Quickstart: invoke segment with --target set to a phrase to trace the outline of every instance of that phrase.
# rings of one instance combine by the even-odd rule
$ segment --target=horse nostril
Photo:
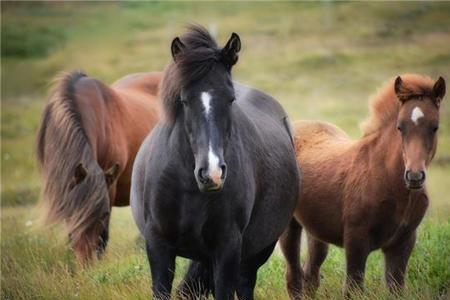
[[[226,164],[222,164],[220,167],[222,172],[221,175],[221,179],[224,179],[226,175],[227,168]]]
[[[411,181],[411,175],[410,177],[411,171],[407,170],[409,171],[406,171],[405,176],[405,178],[407,181]]]
[[[418,171],[418,179],[416,180],[420,181],[424,181],[426,176],[425,172],[424,171],[420,171],[419,173]]]
[[[197,175],[199,179],[202,183],[206,183],[208,179],[206,175],[205,170],[204,168],[199,168],[198,173]]]

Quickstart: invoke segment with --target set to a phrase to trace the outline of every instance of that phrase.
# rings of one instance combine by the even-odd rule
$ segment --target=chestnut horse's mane
[[[105,184],[102,176],[88,176],[89,184],[86,184],[84,189],[77,189],[70,192],[70,185],[74,176],[74,171],[78,164],[82,163],[89,170],[95,170],[98,166],[93,154],[89,141],[83,126],[81,116],[75,100],[75,83],[86,75],[79,71],[63,74],[56,79],[47,104],[44,109],[36,141],[36,153],[38,162],[41,168],[44,180],[43,198],[41,203],[46,211],[45,222],[50,223],[62,221],[66,221],[75,241],[84,232],[97,221],[98,208],[104,205],[100,193],[105,191],[99,187]]]
[[[395,79],[391,79],[372,97],[371,97],[369,106],[370,110],[370,116],[360,125],[364,136],[374,133],[395,121],[398,115],[400,107],[400,102],[395,92],[394,87]],[[433,88],[434,82],[431,78],[424,76],[413,74],[400,75],[404,84],[410,92],[410,95],[404,95],[407,97],[427,95],[431,94]]]

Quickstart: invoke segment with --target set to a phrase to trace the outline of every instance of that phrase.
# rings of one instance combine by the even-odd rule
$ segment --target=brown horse
[[[107,244],[111,206],[129,206],[129,198],[132,166],[137,152],[143,140],[159,119],[158,106],[156,98],[161,75],[157,73],[132,74],[121,79],[109,87],[101,82],[80,72],[74,72],[62,76],[56,82],[54,90],[45,107],[37,137],[37,157],[44,177],[43,203],[46,210],[46,222],[64,221],[68,228],[71,245],[79,261],[87,262],[104,251]]]
[[[314,292],[319,285],[319,270],[327,255],[329,243],[345,248],[347,271],[345,290],[348,296],[353,288],[362,288],[367,257],[372,250],[382,249],[385,260],[385,277],[391,292],[399,291],[403,286],[407,263],[415,243],[416,230],[424,215],[428,205],[428,197],[425,187],[426,169],[435,154],[437,143],[436,131],[439,125],[439,106],[445,94],[445,81],[441,78],[434,83],[431,79],[417,75],[405,75],[390,82],[380,91],[371,104],[372,114],[363,127],[363,137],[358,140],[352,140],[336,126],[322,122],[304,121],[295,123],[295,138],[297,158],[303,168],[303,187],[293,220],[280,240],[280,244],[287,261],[287,288],[292,299],[300,298],[303,284],[306,291]],[[308,233],[308,259],[302,271],[299,258],[300,237],[303,227]]]

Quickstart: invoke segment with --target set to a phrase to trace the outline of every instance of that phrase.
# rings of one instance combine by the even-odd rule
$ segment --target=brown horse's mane
[[[363,136],[367,136],[378,131],[396,120],[400,109],[400,102],[395,92],[394,87],[395,78],[387,82],[370,100],[369,109],[370,107],[370,115],[368,119],[364,121],[361,125]],[[417,96],[430,95],[432,91],[434,82],[431,78],[425,76],[414,74],[406,74],[400,76],[410,95],[405,95],[405,98],[411,98]]]
[[[95,176],[100,169],[95,159],[87,136],[83,126],[81,116],[75,100],[75,83],[80,79],[87,76],[82,72],[77,71],[67,74],[62,74],[55,80],[53,89],[43,113],[41,123],[37,133],[36,148],[37,158],[44,178],[43,203],[46,213],[45,221],[49,223],[65,221],[72,235],[73,240],[80,238],[81,234],[90,228],[98,219],[96,215],[100,210],[101,206],[108,205],[102,202],[102,194],[108,190],[99,188],[106,183],[103,176]],[[74,169],[81,163],[93,176],[86,176],[87,183],[83,187],[71,189],[70,185],[74,177]]]
[[[183,51],[177,55],[176,62],[172,60],[165,69],[160,88],[160,96],[163,102],[164,110],[166,119],[172,122],[175,118],[181,106],[180,99],[180,94],[181,88],[203,77],[218,63],[223,62],[220,49],[218,47],[216,42],[206,29],[198,25],[190,25],[186,33],[179,38],[185,46]]]

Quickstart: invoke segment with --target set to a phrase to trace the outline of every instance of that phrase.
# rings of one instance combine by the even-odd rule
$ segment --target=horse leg
[[[256,255],[241,265],[240,274],[240,278],[239,283],[237,289],[237,293],[238,299],[243,300],[253,300],[253,294],[256,282],[258,268],[263,265],[268,259],[272,253],[276,243],[276,241],[264,249]]]
[[[302,282],[303,272],[300,265],[300,248],[302,227],[293,217],[287,228],[278,241],[283,254],[286,260],[287,267],[285,276],[288,293],[291,299],[300,299],[302,290]]]
[[[207,298],[209,294],[212,290],[212,274],[211,267],[203,263],[195,261],[192,261],[189,266],[187,273],[186,273],[182,282],[177,290],[177,297],[180,299],[200,299],[203,297]]]
[[[99,237],[96,250],[97,256],[97,258],[100,258],[104,253],[106,249],[109,239],[109,231],[110,217],[109,215],[107,219],[105,222],[104,228]]]
[[[345,234],[344,241],[345,253],[346,257],[347,273],[346,281],[344,289],[344,293],[346,297],[351,297],[352,291],[357,290],[363,290],[365,267],[367,258],[370,252],[368,241],[366,239],[367,234],[365,230],[348,230]]]
[[[308,235],[308,258],[304,270],[304,288],[306,292],[314,294],[320,284],[320,268],[327,256],[328,252],[328,244],[323,242],[316,239],[310,235]]]
[[[240,232],[235,231],[231,231],[228,233],[223,235],[222,240],[215,246],[216,250],[214,254],[214,288],[216,300],[233,300],[239,277],[239,273],[242,244],[242,236]]]
[[[388,247],[382,249],[384,254],[385,262],[385,279],[387,283],[389,290],[393,293],[398,293],[403,289],[404,285],[404,280],[407,264],[410,256],[414,247],[416,239],[416,232],[414,232],[395,244]]]
[[[170,297],[175,270],[175,254],[172,248],[167,246],[162,242],[156,239],[148,239],[146,242],[146,247],[148,259],[150,265],[152,280],[153,299],[170,299]]]

